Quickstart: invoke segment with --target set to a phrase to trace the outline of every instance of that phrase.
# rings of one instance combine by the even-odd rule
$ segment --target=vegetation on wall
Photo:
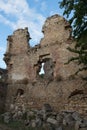
[[[69,21],[73,28],[72,36],[75,38],[76,42],[76,44],[74,48],[70,48],[69,46],[68,50],[72,52],[77,53],[77,57],[71,57],[71,58],[68,62],[68,63],[72,61],[78,61],[78,65],[79,64],[83,65],[83,67],[78,69],[78,72],[77,70],[76,75],[79,71],[86,70],[87,70],[87,1],[85,0],[62,0],[60,3],[60,8],[63,8],[64,10],[63,15],[66,15],[67,18],[69,18]]]

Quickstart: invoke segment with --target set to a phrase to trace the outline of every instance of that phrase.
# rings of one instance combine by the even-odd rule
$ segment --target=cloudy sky
[[[30,43],[31,46],[33,46],[38,43],[43,35],[41,32],[41,29],[43,24],[47,17],[48,17],[54,14],[58,14],[62,15],[62,11],[59,7],[58,2],[61,0],[0,0],[0,68],[5,68],[6,66],[3,60],[3,54],[5,53],[7,42],[6,40],[8,35],[11,35],[15,29],[21,28],[28,27],[28,29],[30,33],[32,39]]]

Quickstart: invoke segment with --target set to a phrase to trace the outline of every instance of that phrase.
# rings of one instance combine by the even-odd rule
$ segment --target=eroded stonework
[[[7,80],[8,84],[6,104],[6,108],[7,108],[12,104],[18,105],[22,106],[26,108],[38,108],[42,107],[44,103],[49,103],[56,110],[65,110],[63,109],[77,110],[81,113],[87,111],[85,110],[87,107],[86,102],[83,97],[87,94],[86,93],[84,85],[85,81],[84,83],[81,79],[80,76],[76,77],[72,75],[78,70],[78,65],[74,62],[67,65],[64,65],[72,55],[72,53],[67,50],[67,47],[73,46],[74,42],[71,36],[71,30],[72,32],[70,25],[64,18],[59,16],[60,15],[55,15],[51,17],[50,17],[46,20],[44,25],[42,29],[42,31],[44,34],[44,38],[41,39],[40,44],[35,46],[36,47],[31,47],[28,43],[29,39],[31,39],[28,30],[28,28],[16,30],[11,36],[8,36],[7,51],[6,51],[4,59],[7,65],[8,74],[8,78]],[[44,74],[40,74],[40,71],[43,66],[44,72]]]
[[[5,104],[7,91],[7,86],[6,82],[7,76],[7,71],[5,69],[1,69],[0,67],[0,113],[3,112],[4,112]]]

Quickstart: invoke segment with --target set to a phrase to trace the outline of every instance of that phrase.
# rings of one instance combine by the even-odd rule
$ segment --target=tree
[[[83,67],[79,69],[76,73],[78,73],[80,71],[85,70],[83,69],[87,70],[87,0],[62,0],[62,2],[60,2],[60,8],[64,8],[64,9],[63,15],[66,15],[67,18],[69,18],[69,21],[72,26],[73,30],[72,35],[75,39],[76,40],[76,44],[74,48],[75,49],[73,49],[69,47],[68,50],[72,51],[73,52],[78,54],[78,57],[72,57],[68,62],[68,63],[74,60],[77,60],[78,62],[78,64],[83,64]]]

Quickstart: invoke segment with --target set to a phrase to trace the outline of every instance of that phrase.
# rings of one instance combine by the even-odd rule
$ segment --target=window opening
[[[45,74],[44,67],[45,63],[43,63],[45,62],[41,63],[41,67],[39,73],[39,75],[41,75]]]
[[[17,95],[18,96],[22,96],[24,94],[24,90],[22,89],[18,89],[17,92],[16,96]]]

